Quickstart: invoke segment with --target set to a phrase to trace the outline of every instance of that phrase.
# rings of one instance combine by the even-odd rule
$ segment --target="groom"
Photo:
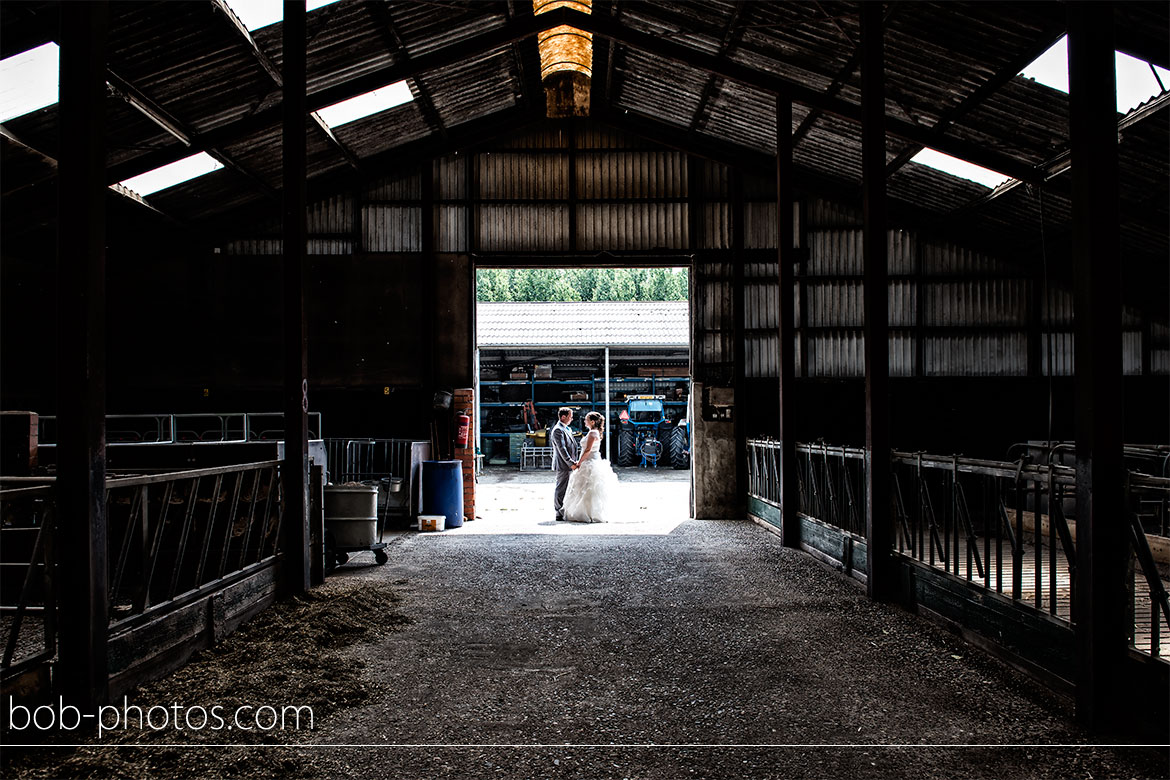
[[[556,473],[556,484],[554,498],[554,508],[557,521],[563,521],[563,503],[570,475],[580,454],[580,448],[569,427],[573,417],[573,410],[567,407],[561,407],[558,411],[559,422],[553,427],[551,434],[553,453],[552,468]]]

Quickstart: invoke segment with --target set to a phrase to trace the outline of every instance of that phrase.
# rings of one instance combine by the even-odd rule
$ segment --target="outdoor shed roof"
[[[687,346],[689,342],[689,324],[688,301],[669,301],[665,302],[567,302],[513,303],[479,303],[477,307],[477,335],[479,347],[544,346]]]

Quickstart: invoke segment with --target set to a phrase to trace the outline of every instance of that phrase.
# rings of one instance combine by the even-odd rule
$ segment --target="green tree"
[[[639,301],[684,300],[688,298],[688,272],[686,268],[672,269],[663,268],[645,269],[573,268],[569,269],[486,269],[478,271],[476,283],[477,300],[486,302],[505,301],[533,302],[546,301]]]

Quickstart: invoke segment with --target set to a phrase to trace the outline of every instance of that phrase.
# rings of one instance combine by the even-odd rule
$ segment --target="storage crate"
[[[534,373],[533,375],[535,379],[552,379],[552,364],[534,364]]]
[[[526,436],[526,433],[511,433],[508,435],[509,443],[509,463],[513,464],[521,462],[521,455]]]
[[[549,470],[552,468],[553,456],[553,447],[534,447],[525,447],[522,452],[521,471],[534,470]]]

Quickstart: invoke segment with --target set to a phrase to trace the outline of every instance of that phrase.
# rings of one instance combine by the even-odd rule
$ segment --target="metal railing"
[[[283,414],[278,412],[249,413],[245,412],[223,413],[143,414],[106,415],[106,438],[108,443],[131,444],[147,444],[193,442],[241,442],[283,439]],[[38,446],[52,447],[56,445],[56,416],[40,416],[38,423]],[[309,412],[309,439],[321,438],[321,413]]]
[[[0,512],[3,518],[0,537],[0,621],[3,625],[3,654],[0,666],[5,678],[50,660],[56,653],[55,563],[55,490],[52,484],[29,485],[26,481],[23,486],[0,489]]]
[[[330,482],[336,483],[378,481],[385,478],[396,477],[408,478],[411,467],[411,446],[415,440],[409,439],[326,439],[325,443]]]
[[[895,451],[890,457],[894,552],[1067,623],[1073,621],[1073,590],[1076,580],[1075,469],[1053,463],[1008,462]],[[1126,603],[1117,605],[1133,616],[1129,639],[1134,648],[1158,657],[1163,654],[1163,632],[1170,629],[1170,604],[1166,584],[1147,537],[1165,528],[1170,508],[1170,478],[1129,471],[1126,488],[1130,511],[1123,521],[1128,527],[1132,550],[1131,580]],[[819,444],[797,444],[798,513],[859,536],[865,536],[865,450]],[[748,442],[749,495],[779,505],[780,443],[768,439]]]
[[[111,627],[180,599],[185,595],[276,559],[283,508],[278,460],[255,463],[182,472],[109,479],[106,484],[107,517],[110,561],[108,590]]]
[[[798,514],[815,519],[865,538],[865,471],[863,450],[817,443],[811,444],[797,443],[796,448],[796,474],[798,481]],[[748,457],[749,495],[779,506],[780,492],[781,443],[770,439],[748,441]]]

